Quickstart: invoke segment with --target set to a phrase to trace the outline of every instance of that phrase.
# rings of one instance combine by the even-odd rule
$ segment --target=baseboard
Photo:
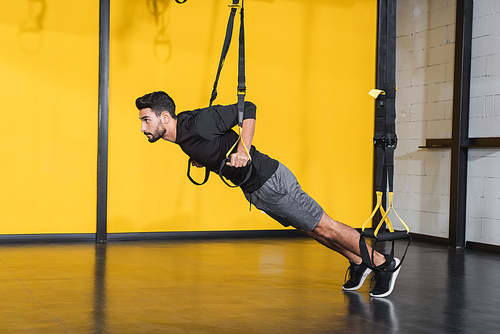
[[[494,245],[476,242],[466,241],[466,249],[481,251],[491,253],[500,253],[500,245]],[[442,245],[447,247],[449,246],[449,242],[447,238],[438,237],[420,234],[412,233],[411,234],[414,240],[430,243]]]
[[[500,253],[500,246],[496,245],[487,244],[475,242],[470,242],[469,240],[466,244],[466,249],[468,249],[486,252],[493,253]]]
[[[411,232],[412,239],[416,241],[420,241],[430,243],[442,245],[448,247],[449,241],[448,243],[448,238],[439,237],[421,234]]]
[[[296,230],[243,230],[239,231],[200,231],[178,232],[154,232],[132,233],[107,233],[108,241],[129,241],[152,240],[195,240],[220,239],[253,238],[280,238],[299,237],[304,236]]]
[[[0,235],[0,244],[15,243],[48,243],[71,242],[75,243],[86,242],[95,242],[96,237],[94,233],[84,233],[82,234],[29,234],[7,235]]]
[[[108,233],[107,237],[108,241],[118,241],[177,240],[223,239],[240,238],[283,238],[302,237],[303,235],[296,230],[240,230],[236,231],[204,231],[182,232],[154,232],[132,233]],[[93,232],[86,234],[29,234],[7,235],[0,235],[0,244],[23,243],[48,243],[71,242],[75,243],[84,242],[95,242],[96,236]]]

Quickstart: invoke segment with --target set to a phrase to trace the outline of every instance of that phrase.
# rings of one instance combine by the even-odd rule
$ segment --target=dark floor
[[[348,263],[338,255],[306,238],[286,239],[248,239],[208,241],[116,242],[101,246],[90,244],[41,244],[0,246],[0,333],[496,333],[500,332],[500,256],[495,254],[452,250],[436,245],[413,242],[392,295],[384,299],[369,299],[369,279],[359,292],[343,293],[341,288]],[[398,244],[397,253],[403,251],[403,244]]]

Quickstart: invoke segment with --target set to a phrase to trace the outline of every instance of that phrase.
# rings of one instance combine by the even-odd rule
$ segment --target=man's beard
[[[151,143],[153,143],[157,141],[165,135],[166,131],[166,129],[160,124],[159,123],[156,129],[155,129],[153,133],[146,132],[143,134],[147,135],[151,135],[151,138],[148,137],[148,141]]]

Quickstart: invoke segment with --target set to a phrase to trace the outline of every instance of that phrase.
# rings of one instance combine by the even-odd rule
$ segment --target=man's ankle
[[[381,268],[381,269],[384,268],[388,267],[390,265],[390,261],[388,261],[387,256],[388,255],[379,254],[379,256],[377,256],[373,262],[375,266]]]

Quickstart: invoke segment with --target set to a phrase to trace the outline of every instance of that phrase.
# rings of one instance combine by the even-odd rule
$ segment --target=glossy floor
[[[69,244],[0,245],[0,333],[496,333],[500,332],[500,257],[495,254],[450,250],[441,246],[415,242],[411,247],[392,295],[384,299],[369,299],[369,279],[358,292],[344,293],[341,288],[348,263],[338,255],[311,240],[304,238],[285,239],[249,239],[206,241],[112,242],[107,245]],[[398,243],[396,252],[401,252],[404,246]]]

